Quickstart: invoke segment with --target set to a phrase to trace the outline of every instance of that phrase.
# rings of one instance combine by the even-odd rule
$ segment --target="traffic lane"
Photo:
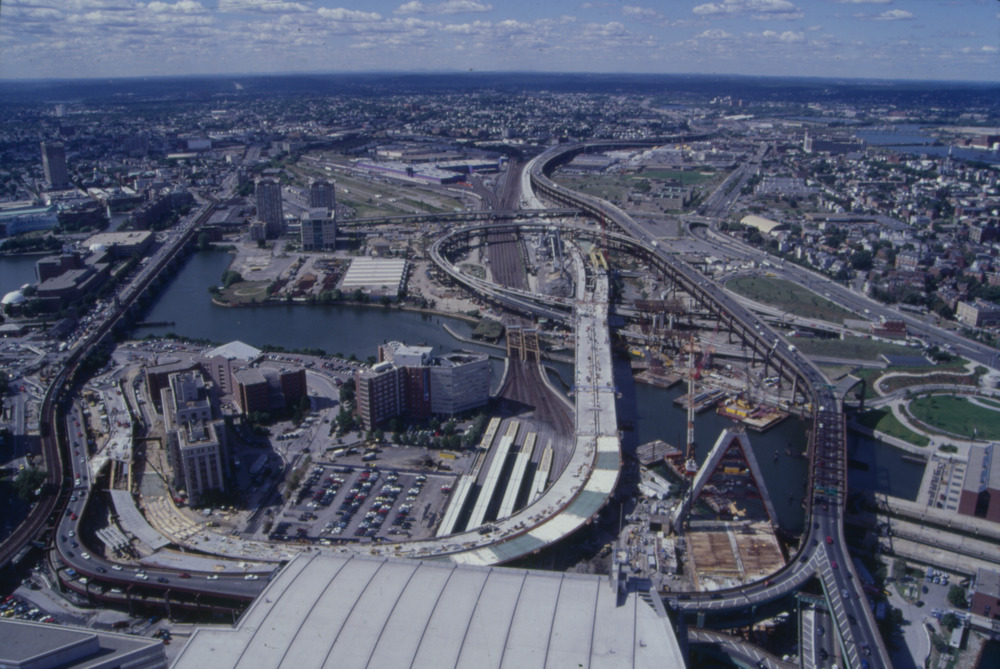
[[[202,572],[183,572],[138,566],[125,566],[105,559],[88,551],[87,547],[79,543],[79,534],[68,525],[60,525],[60,538],[58,550],[61,561],[79,573],[93,580],[116,585],[139,585],[159,590],[176,590],[194,593],[204,593],[252,599],[259,593],[270,579],[271,573],[235,574],[206,574]],[[74,540],[78,545],[73,548]]]

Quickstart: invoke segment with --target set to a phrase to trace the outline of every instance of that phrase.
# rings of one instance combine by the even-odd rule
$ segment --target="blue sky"
[[[0,6],[0,78],[58,78],[229,73],[464,70],[581,72],[689,73],[997,81],[1000,70],[1000,3],[996,0],[730,0],[610,1],[530,0],[172,0],[3,0]]]

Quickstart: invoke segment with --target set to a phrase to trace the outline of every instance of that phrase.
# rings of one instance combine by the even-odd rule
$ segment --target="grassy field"
[[[920,447],[926,447],[930,442],[929,438],[914,432],[899,422],[889,408],[880,408],[867,411],[858,418],[857,423]]]
[[[269,281],[243,281],[234,284],[229,288],[222,291],[220,296],[220,300],[229,304],[250,304],[256,302],[264,302],[267,298],[267,289],[271,282]]]
[[[626,177],[610,175],[569,176],[557,173],[553,178],[556,182],[568,188],[596,197],[608,200],[624,201],[632,189],[632,185]]]
[[[849,360],[877,360],[879,355],[883,354],[896,355],[913,355],[914,349],[908,347],[855,337],[851,337],[843,340],[837,339],[812,339],[798,338],[794,340],[797,348],[807,355],[811,355]]]
[[[912,416],[928,425],[946,432],[971,438],[986,439],[1000,439],[1000,412],[973,404],[966,399],[961,397],[942,395],[933,395],[928,397],[921,397],[909,403],[909,410]]]
[[[700,184],[720,177],[719,173],[711,172],[672,170],[645,170],[635,176],[641,178],[654,179],[666,181],[671,180],[679,181],[683,186],[691,186]]]
[[[851,312],[801,286],[787,280],[767,277],[738,277],[726,283],[727,288],[750,299],[781,308],[803,318],[812,318],[834,323],[842,324],[844,319],[855,316]]]

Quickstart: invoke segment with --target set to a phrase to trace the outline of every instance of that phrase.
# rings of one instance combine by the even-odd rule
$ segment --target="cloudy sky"
[[[745,74],[996,81],[1000,72],[1000,2],[994,0],[613,0],[587,2],[575,0],[159,0],[2,0],[0,7],[0,78],[59,78],[229,73],[455,70]]]

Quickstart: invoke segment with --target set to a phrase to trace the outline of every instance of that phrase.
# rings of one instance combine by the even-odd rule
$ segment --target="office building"
[[[326,250],[333,251],[336,247],[336,220],[332,211],[325,208],[312,208],[301,222],[301,242],[303,250],[308,251]]]
[[[335,189],[334,184],[325,180],[317,180],[311,184],[309,195],[309,204],[310,208],[319,208],[326,209],[331,211],[335,209]]]
[[[384,421],[401,414],[405,408],[404,400],[403,369],[390,362],[382,362],[367,370],[355,372],[356,392],[356,412],[365,430],[371,430]]]
[[[490,382],[490,370],[488,356],[481,354],[455,353],[435,358],[430,367],[430,388],[431,408],[432,414],[451,416],[483,405],[489,400]]]
[[[186,491],[189,500],[196,501],[206,492],[213,489],[223,491],[225,487],[223,468],[225,446],[223,441],[225,433],[224,425],[221,421],[190,423],[171,433],[169,439],[174,465],[175,487]]]
[[[263,179],[257,182],[255,191],[257,212],[257,218],[264,222],[266,239],[275,239],[282,234],[284,227],[284,218],[282,200],[282,189],[280,183],[270,179]]]
[[[51,189],[64,189],[70,185],[66,162],[65,149],[61,142],[41,142],[41,148],[43,169],[46,181]]]
[[[379,363],[370,369],[355,373],[357,392],[357,414],[365,429],[369,431],[386,419],[405,414],[408,418],[421,419],[434,415],[450,416],[482,406],[489,401],[491,371],[488,356],[481,354],[454,353],[434,358],[432,348],[424,346],[408,346],[399,342],[389,342],[378,347]]]
[[[305,369],[288,370],[262,366],[251,368],[240,369],[232,373],[233,398],[244,415],[260,411],[282,410],[298,402],[307,395]]]
[[[199,369],[170,373],[166,387],[161,390],[161,401],[167,438],[169,458],[174,477],[174,487],[179,490],[185,490],[190,500],[196,501],[208,490],[225,490],[223,467],[225,460],[225,427],[221,421],[212,421],[213,411],[210,389]]]

